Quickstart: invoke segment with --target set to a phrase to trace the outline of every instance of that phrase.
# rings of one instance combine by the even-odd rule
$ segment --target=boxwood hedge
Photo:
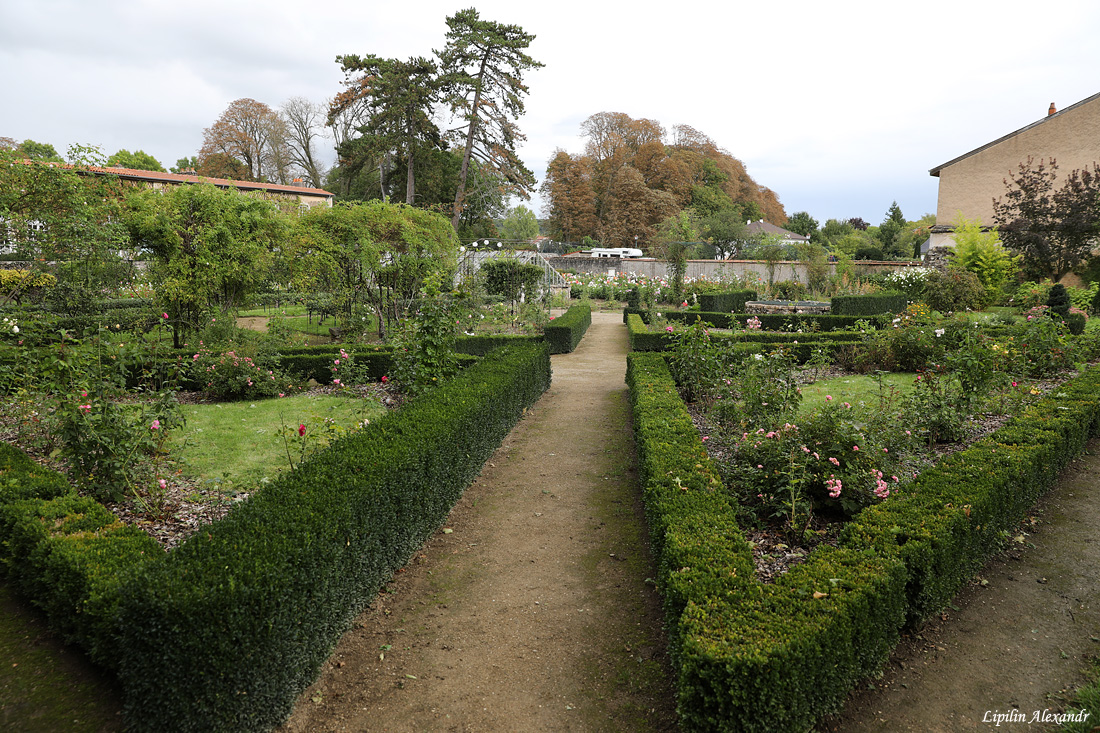
[[[286,717],[298,695],[313,679],[350,621],[444,520],[455,502],[521,415],[550,385],[550,358],[546,343],[527,341],[498,348],[456,378],[306,460],[218,522],[204,528],[169,555],[141,530],[121,525],[110,512],[92,500],[75,495],[61,475],[39,467],[19,450],[0,442],[0,567],[34,603],[45,610],[52,625],[67,639],[82,644],[97,661],[116,670],[124,692],[127,729],[138,731],[256,731],[272,729]]]
[[[287,716],[299,692],[311,683],[341,634],[390,577],[443,521],[454,503],[523,412],[550,384],[550,364],[547,346],[524,344],[498,349],[451,381],[371,426],[336,443],[279,478],[219,522],[195,535],[160,562],[143,567],[122,589],[117,623],[119,668],[128,724],[137,731],[255,731],[271,729]]]
[[[544,336],[550,348],[552,354],[570,353],[575,349],[591,324],[591,308],[589,304],[574,304],[562,315],[554,319],[544,329]]]
[[[660,354],[630,354],[628,368],[643,495],[657,561],[675,667],[682,727],[688,731],[803,731],[840,706],[854,684],[883,666],[904,627],[940,610],[999,545],[999,536],[1014,526],[1100,426],[1100,368],[1088,370],[985,439],[926,471],[897,498],[868,508],[845,527],[839,547],[822,546],[770,586],[755,582],[751,557],[733,518],[733,507],[725,496]]]

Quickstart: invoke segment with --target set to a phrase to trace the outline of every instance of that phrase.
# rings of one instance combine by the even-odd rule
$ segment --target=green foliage
[[[907,222],[895,200],[889,208],[886,217],[878,229],[878,238],[881,243],[880,260],[882,251],[892,251],[896,240],[906,226]],[[871,257],[863,258],[857,254],[856,259],[876,259]]]
[[[538,287],[545,276],[542,268],[533,263],[526,263],[511,257],[497,257],[483,262],[479,270],[484,279],[486,292],[497,295],[513,303],[522,296],[532,300],[538,293]]]
[[[742,290],[735,291],[712,293],[699,293],[697,297],[701,311],[715,313],[737,313],[744,312],[745,303],[757,299],[758,295],[756,290]]]
[[[114,287],[118,282],[119,251],[127,248],[126,232],[119,215],[120,183],[115,176],[88,175],[68,166],[62,166],[55,163],[25,162],[19,153],[0,149],[0,218],[6,223],[0,234],[0,243],[12,249],[26,261],[36,263],[35,270],[45,270],[89,288]]]
[[[545,345],[506,347],[490,354],[448,384],[306,459],[294,472],[282,475],[225,519],[197,533],[163,561],[143,568],[122,590],[116,625],[119,677],[125,692],[127,724],[135,731],[188,730],[267,731],[284,720],[300,692],[313,681],[338,638],[392,576],[443,522],[453,505],[521,415],[550,385],[550,359]]]
[[[938,612],[1000,545],[999,534],[1014,527],[1071,458],[1079,453],[1100,425],[1100,370],[1091,369],[986,439],[924,472],[906,491],[906,501],[883,501],[865,509],[846,525],[839,548],[822,546],[771,585],[756,584],[746,544],[734,524],[735,505],[709,489],[716,476],[685,410],[678,402],[660,355],[634,354],[629,358],[628,373],[643,494],[659,575],[676,673],[682,728],[695,730],[804,731],[843,701],[853,686],[882,668],[904,627]]]
[[[346,91],[335,97],[329,116],[339,114],[351,108],[359,109],[364,123],[356,129],[363,137],[363,142],[376,155],[394,153],[405,161],[406,185],[403,201],[410,205],[416,204],[415,163],[417,156],[439,145],[441,140],[440,132],[432,117],[432,109],[439,93],[440,83],[438,67],[434,61],[421,57],[411,58],[405,61],[374,56],[343,55],[335,58],[345,76]]]
[[[788,350],[780,348],[766,354],[757,353],[747,357],[735,368],[727,364],[717,380],[716,398],[711,408],[715,421],[727,433],[731,435],[754,430],[761,426],[772,424],[796,412],[801,401],[801,393],[795,377],[796,361]]]
[[[455,351],[455,344],[457,333],[456,315],[457,307],[451,298],[442,294],[435,282],[429,282],[423,291],[417,308],[408,320],[405,330],[394,341],[393,376],[404,393],[417,395],[439,386],[458,371],[458,361]]]
[[[278,361],[273,354],[263,353],[252,349],[223,351],[202,347],[192,357],[192,379],[201,386],[202,391],[212,398],[222,400],[259,399],[279,396],[296,391],[302,387],[294,385],[288,376],[281,372]]]
[[[684,278],[686,270],[686,253],[687,245],[698,237],[690,211],[684,210],[664,220],[659,227],[655,240],[659,250],[668,264],[673,297],[677,299],[684,294]]]
[[[960,269],[948,269],[947,271],[933,270],[925,277],[925,288],[924,301],[931,308],[945,313],[970,310],[980,310],[986,302],[987,291],[975,273]]]
[[[12,579],[23,594],[45,613],[51,626],[66,642],[81,645],[97,663],[113,669],[117,662],[114,634],[120,589],[137,567],[163,558],[163,551],[155,540],[138,527],[124,525],[108,510],[91,498],[69,494],[49,500],[37,499],[0,504],[1,562],[8,567]]]
[[[691,402],[707,402],[714,399],[720,380],[726,372],[726,361],[724,351],[717,342],[711,339],[709,331],[704,323],[697,319],[688,328],[674,332],[669,326],[671,337],[669,366],[686,401]]]
[[[1071,304],[1069,296],[1064,285],[1060,283],[1055,283],[1051,288],[1048,295],[1046,303],[1052,314],[1062,317],[1063,319],[1068,315]]]
[[[833,296],[831,300],[831,313],[835,315],[869,316],[888,313],[890,314],[904,312],[908,303],[908,299],[905,293],[887,291],[863,295]]]
[[[818,233],[819,224],[808,212],[800,211],[789,216],[787,221],[783,226],[786,230],[808,237],[812,237]]]
[[[162,165],[151,155],[141,150],[138,150],[132,153],[125,149],[121,149],[108,158],[106,162],[107,166],[158,172],[166,172]]]
[[[57,412],[61,454],[69,463],[70,477],[91,496],[101,501],[120,501],[128,494],[140,497],[143,478],[151,485],[152,480],[143,474],[145,466],[141,459],[154,454],[161,444],[164,434],[183,424],[174,392],[171,388],[164,388],[152,394],[153,399],[132,405],[120,401],[125,396],[129,364],[135,357],[135,347],[112,342],[97,335],[83,350],[76,344],[62,342],[40,365],[41,373],[50,381],[49,391],[58,394]]]
[[[289,230],[287,222],[273,203],[208,184],[196,184],[157,190],[141,190],[131,195],[128,222],[135,243],[153,255],[151,277],[159,302],[167,313],[173,327],[174,344],[178,349],[188,334],[204,327],[211,309],[219,307],[223,314],[239,306],[264,281],[275,250],[286,246]]]
[[[544,328],[544,336],[551,354],[571,353],[577,346],[591,324],[591,306],[587,304],[574,304],[561,316],[555,319]]]
[[[465,122],[463,158],[453,210],[452,227],[458,228],[466,202],[468,174],[472,157],[491,162],[491,172],[504,190],[525,198],[535,183],[534,176],[516,154],[516,144],[524,138],[513,121],[524,113],[524,98],[528,90],[523,81],[523,72],[544,66],[525,52],[536,36],[525,32],[521,27],[481,19],[476,8],[467,8],[447,18],[446,45],[438,53],[443,81],[442,95],[452,112]]]
[[[953,256],[948,266],[961,268],[973,273],[977,276],[985,290],[985,297],[982,302],[983,307],[998,301],[1006,285],[1014,279],[1018,268],[1019,256],[1013,257],[1002,245],[995,229],[983,232],[979,220],[967,220],[960,215],[955,225]]]
[[[531,243],[539,236],[539,224],[534,212],[526,206],[520,205],[510,209],[500,227],[500,236],[506,240],[523,243]]]

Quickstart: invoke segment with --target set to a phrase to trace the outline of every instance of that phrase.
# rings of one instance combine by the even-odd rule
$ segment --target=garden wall
[[[839,547],[822,546],[771,585],[756,582],[750,551],[735,521],[735,510],[679,396],[662,354],[630,354],[628,373],[642,488],[677,679],[681,721],[684,731],[803,732],[840,707],[853,685],[881,668],[898,640],[901,629],[940,610],[1000,545],[999,537],[1018,522],[1100,427],[1100,368],[1091,368],[984,439],[921,474],[900,497],[868,508],[845,526]]]
[[[558,272],[569,270],[577,272],[601,275],[624,275],[631,274],[668,280],[668,262],[652,259],[628,259],[581,257],[552,257],[547,259]],[[751,277],[761,282],[769,282],[768,265],[762,261],[740,260],[688,260],[685,274],[686,278],[713,280]],[[853,272],[872,274],[885,274],[911,267],[919,267],[923,264],[916,261],[892,262],[860,261],[852,264]],[[776,264],[771,280],[777,281],[790,280],[807,283],[806,263],[784,261]],[[835,263],[828,263],[828,275],[835,275]]]

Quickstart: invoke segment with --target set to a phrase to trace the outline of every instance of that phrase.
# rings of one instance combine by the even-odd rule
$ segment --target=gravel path
[[[674,697],[669,683],[659,599],[648,579],[654,574],[646,548],[644,522],[638,503],[625,375],[626,331],[619,313],[598,314],[576,352],[553,357],[553,385],[511,433],[437,533],[340,642],[318,682],[302,695],[284,732],[339,731],[675,731]]]

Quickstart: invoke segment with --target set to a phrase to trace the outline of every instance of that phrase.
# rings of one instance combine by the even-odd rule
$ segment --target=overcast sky
[[[895,199],[909,220],[936,209],[937,180],[927,170],[1043,117],[1052,101],[1061,109],[1100,91],[1095,43],[1100,31],[1100,4],[1092,0],[930,0],[902,4],[879,0],[772,0],[768,2],[616,2],[564,0],[537,4],[502,0],[419,0],[415,2],[264,0],[0,0],[0,135],[53,144],[63,156],[70,143],[97,145],[108,155],[122,148],[149,152],[167,167],[199,150],[203,132],[234,99],[249,97],[277,107],[294,95],[322,103],[342,89],[336,55],[351,53],[407,58],[443,48],[447,16],[472,5],[488,20],[519,25],[537,37],[528,53],[546,66],[528,74],[527,114],[518,123],[528,138],[519,153],[540,180],[555,149],[583,152],[580,122],[603,110],[697,128],[744,162],[755,181],[776,191],[789,214],[805,209],[818,219],[860,217],[878,225]]]

